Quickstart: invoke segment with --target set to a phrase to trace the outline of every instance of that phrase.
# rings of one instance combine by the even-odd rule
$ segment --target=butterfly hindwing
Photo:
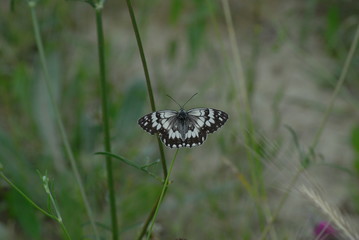
[[[186,138],[184,142],[186,147],[192,147],[197,146],[203,144],[207,137],[207,133],[199,128],[197,126],[196,122],[194,122],[191,118],[192,125],[190,125],[190,127],[186,135]]]
[[[195,122],[194,122],[189,119],[187,124],[188,124],[185,132],[183,136],[182,137],[180,126],[181,126],[181,122],[177,119],[173,121],[173,122],[170,129],[165,133],[160,135],[161,141],[167,146],[171,148],[192,147],[200,145],[205,141],[207,137],[207,133],[204,131],[202,131],[198,128],[196,126]]]

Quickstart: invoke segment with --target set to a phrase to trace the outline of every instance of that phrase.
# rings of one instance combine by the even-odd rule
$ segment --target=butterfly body
[[[228,119],[228,115],[222,111],[210,108],[194,108],[187,111],[182,108],[178,111],[170,110],[163,110],[154,112],[146,115],[139,119],[138,123],[143,129],[151,134],[159,134],[161,141],[167,146],[172,148],[193,147],[201,144],[207,139],[207,134],[212,133],[220,128]]]
[[[188,114],[182,108],[177,114],[178,125],[177,127],[182,140],[183,141],[185,140],[187,131],[188,131],[188,127],[190,123],[189,121]]]

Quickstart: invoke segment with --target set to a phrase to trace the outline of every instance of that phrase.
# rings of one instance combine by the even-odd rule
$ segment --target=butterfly
[[[150,113],[142,117],[138,120],[138,124],[146,131],[153,135],[157,133],[162,141],[166,146],[171,148],[192,147],[200,145],[206,140],[208,134],[214,132],[224,125],[228,118],[228,114],[222,111],[211,108],[194,108],[187,111],[180,105],[180,111],[168,110],[163,110]]]

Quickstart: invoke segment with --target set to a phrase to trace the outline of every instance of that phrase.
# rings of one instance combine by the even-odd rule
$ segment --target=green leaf
[[[312,160],[315,156],[315,153],[313,149],[309,149],[309,152],[305,154],[302,150],[300,145],[298,137],[294,129],[287,125],[284,126],[289,130],[293,138],[294,143],[300,156],[300,161],[303,168],[308,168],[311,162],[311,158]]]
[[[23,64],[19,63],[14,70],[13,75],[13,79],[11,82],[12,87],[11,85],[12,94],[16,99],[20,106],[22,111],[27,114],[30,115],[31,111],[31,103],[33,99],[33,96],[31,96],[32,80],[29,78],[30,74],[29,69]]]
[[[168,47],[168,57],[170,60],[174,60],[177,55],[178,49],[178,41],[175,39],[173,39],[169,41],[168,45],[167,49]]]
[[[325,32],[325,36],[329,49],[332,50],[336,47],[336,45],[338,38],[337,34],[340,26],[340,7],[335,5],[331,5],[329,9],[327,15],[327,27]]]
[[[97,152],[94,154],[99,155],[105,155],[110,156],[123,162],[128,165],[137,169],[148,174],[161,182],[163,181],[162,179],[153,173],[147,170],[147,168],[160,162],[158,161],[156,161],[152,163],[142,166],[121,156],[113,154],[114,153],[102,152]]]
[[[199,51],[204,44],[204,38],[206,23],[203,19],[199,18],[201,19],[196,18],[193,22],[191,22],[187,29],[187,36],[190,52],[191,59],[190,59],[192,63],[195,62],[196,59]]]
[[[359,174],[359,155],[355,157],[353,162],[353,166],[357,174]]]
[[[15,12],[15,0],[11,0],[10,3],[10,10],[11,12]]]
[[[184,0],[173,0],[171,1],[170,10],[170,23],[172,23],[173,24],[177,22],[180,15],[183,9]]]
[[[295,146],[297,149],[301,157],[303,156],[303,153],[300,147],[300,146],[297,134],[296,133],[293,128],[288,125],[286,125],[284,126],[288,129],[292,136]]]
[[[351,132],[351,144],[352,146],[354,151],[358,154],[359,154],[359,125],[358,125],[354,127]]]

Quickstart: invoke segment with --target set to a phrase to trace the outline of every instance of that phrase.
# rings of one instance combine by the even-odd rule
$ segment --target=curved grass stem
[[[35,37],[36,42],[40,57],[40,60],[43,68],[44,74],[44,78],[51,104],[53,108],[55,114],[55,118],[57,122],[66,153],[69,159],[71,166],[73,172],[77,183],[79,187],[81,196],[88,216],[96,238],[98,240],[99,236],[95,223],[92,211],[88,200],[86,196],[85,190],[76,164],[73,152],[68,141],[68,139],[62,120],[60,116],[59,110],[55,103],[54,97],[51,89],[50,82],[50,76],[48,71],[47,62],[45,56],[44,49],[40,32],[39,27],[38,21],[35,9],[36,5],[36,1],[29,1],[29,3],[32,19]]]
[[[154,96],[153,92],[150,78],[145,55],[141,39],[136,20],[134,12],[132,7],[131,0],[126,0],[133,28],[135,34],[138,47],[139,50],[142,63],[146,81],[147,88],[151,106],[151,109],[153,112],[156,111]],[[167,168],[166,161],[164,153],[163,146],[158,136],[157,137],[158,145],[161,158],[161,163],[162,165],[164,178],[168,177],[167,176]]]
[[[131,2],[131,0],[126,0],[127,5],[132,24],[136,39],[139,51],[144,72],[147,86],[148,94],[150,101],[151,109],[153,112],[156,111],[154,96],[153,92],[149,73],[146,59],[142,43],[140,34],[138,28],[134,12]],[[155,212],[158,208],[160,204],[160,198],[155,203],[141,231],[140,235],[138,239],[142,239],[146,232],[149,224],[154,216]],[[164,178],[166,179],[168,175],[166,160],[164,152],[163,146],[158,136],[157,135],[157,140],[160,156],[163,172]]]
[[[1,177],[14,189],[28,202],[34,207],[42,213],[47,216],[57,221],[58,220],[57,217],[51,214],[39,206],[34,202],[22,191],[9,179],[7,178],[5,174],[1,171],[0,174]]]

